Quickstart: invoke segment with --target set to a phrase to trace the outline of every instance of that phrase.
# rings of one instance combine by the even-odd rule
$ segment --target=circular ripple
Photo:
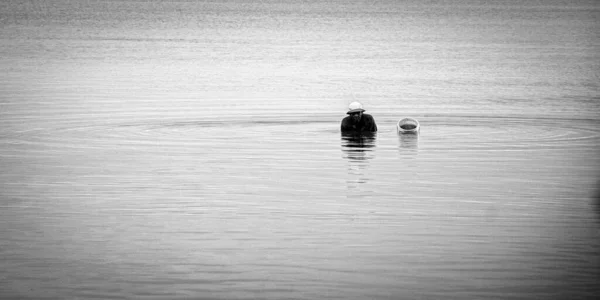
[[[94,124],[82,118],[66,120],[59,120],[41,128],[37,128],[7,131],[3,136],[4,143],[21,146],[13,148],[13,153],[17,148],[38,153],[43,152],[57,154],[67,154],[92,150],[139,151],[146,153],[157,152],[175,154],[183,152],[189,153],[198,151],[211,152],[225,151],[229,152],[240,151],[240,144],[255,143],[261,141],[268,145],[268,140],[294,139],[299,137],[291,133],[299,133],[308,121],[288,119],[259,120],[226,121],[212,120],[151,119],[130,122],[110,120],[103,124],[97,119]]]
[[[596,120],[584,119],[536,118],[501,117],[463,116],[438,116],[434,117],[424,117],[420,119],[421,127],[420,148],[451,150],[455,149],[459,150],[470,149],[505,150],[518,149],[563,148],[596,147],[600,146],[600,122]]]
[[[331,134],[332,130],[337,131],[339,122],[313,122],[296,119],[281,119],[254,121],[248,120],[237,122],[151,119],[138,122],[115,122],[103,124],[89,124],[83,119],[57,122],[50,126],[17,131],[3,131],[3,143],[23,146],[19,148],[78,150],[103,148],[136,149],[142,147],[159,148],[163,151],[179,151],[186,148],[213,148],[217,150],[232,147],[237,141],[260,138],[264,143],[272,139],[285,139],[292,143],[304,133],[317,134],[316,128],[324,134]],[[475,149],[500,150],[554,148],[600,148],[600,121],[591,119],[572,119],[558,118],[471,116],[447,115],[449,116],[424,116],[418,118],[422,126],[419,141],[419,149],[442,150],[460,150]],[[387,123],[382,122],[379,136],[392,132],[386,129]]]

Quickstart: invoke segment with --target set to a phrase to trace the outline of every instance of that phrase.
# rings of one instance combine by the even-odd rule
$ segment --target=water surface
[[[50,3],[30,1],[0,2],[0,296],[25,299],[119,298],[183,299],[588,299],[598,292],[600,254],[598,195],[600,160],[598,3],[591,1],[513,1],[491,4],[481,1],[382,1],[304,2],[248,1],[201,2],[173,1],[58,1]],[[341,136],[338,128],[350,101],[360,100],[381,129],[375,136]],[[396,122],[409,115],[422,123],[420,135],[397,135]]]

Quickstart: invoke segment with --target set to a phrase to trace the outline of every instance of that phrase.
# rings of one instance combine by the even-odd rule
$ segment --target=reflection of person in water
[[[371,115],[362,113],[365,111],[362,107],[362,104],[358,102],[352,102],[349,106],[348,116],[343,119],[341,125],[341,132],[377,132],[377,127],[373,117]]]
[[[366,133],[354,132],[347,133],[342,132],[341,140],[342,142],[342,150],[345,155],[344,156],[348,161],[348,173],[349,177],[347,181],[349,193],[347,197],[354,198],[360,198],[364,196],[356,192],[366,192],[370,194],[370,191],[364,190],[364,184],[369,181],[369,175],[367,171],[370,160],[375,158],[376,137],[377,133],[365,132]]]
[[[366,155],[371,152],[375,146],[376,133],[366,132],[368,133],[347,132],[343,132],[342,135],[342,150],[347,154],[347,158],[351,160],[363,160],[373,158]]]

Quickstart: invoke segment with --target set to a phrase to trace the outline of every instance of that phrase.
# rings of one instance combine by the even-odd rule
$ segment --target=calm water
[[[0,297],[27,299],[487,299],[587,299],[600,291],[600,191],[600,5],[595,1],[410,1],[60,1],[2,1],[0,10]],[[373,137],[342,137],[338,130],[349,101],[361,100],[381,130]],[[420,135],[397,135],[394,123],[406,116],[417,118],[422,126]]]

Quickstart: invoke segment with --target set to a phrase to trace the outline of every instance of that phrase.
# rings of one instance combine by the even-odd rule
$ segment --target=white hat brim
[[[354,109],[347,112],[347,114],[350,114],[358,112],[364,112],[365,110],[361,108],[357,108],[359,109]]]

